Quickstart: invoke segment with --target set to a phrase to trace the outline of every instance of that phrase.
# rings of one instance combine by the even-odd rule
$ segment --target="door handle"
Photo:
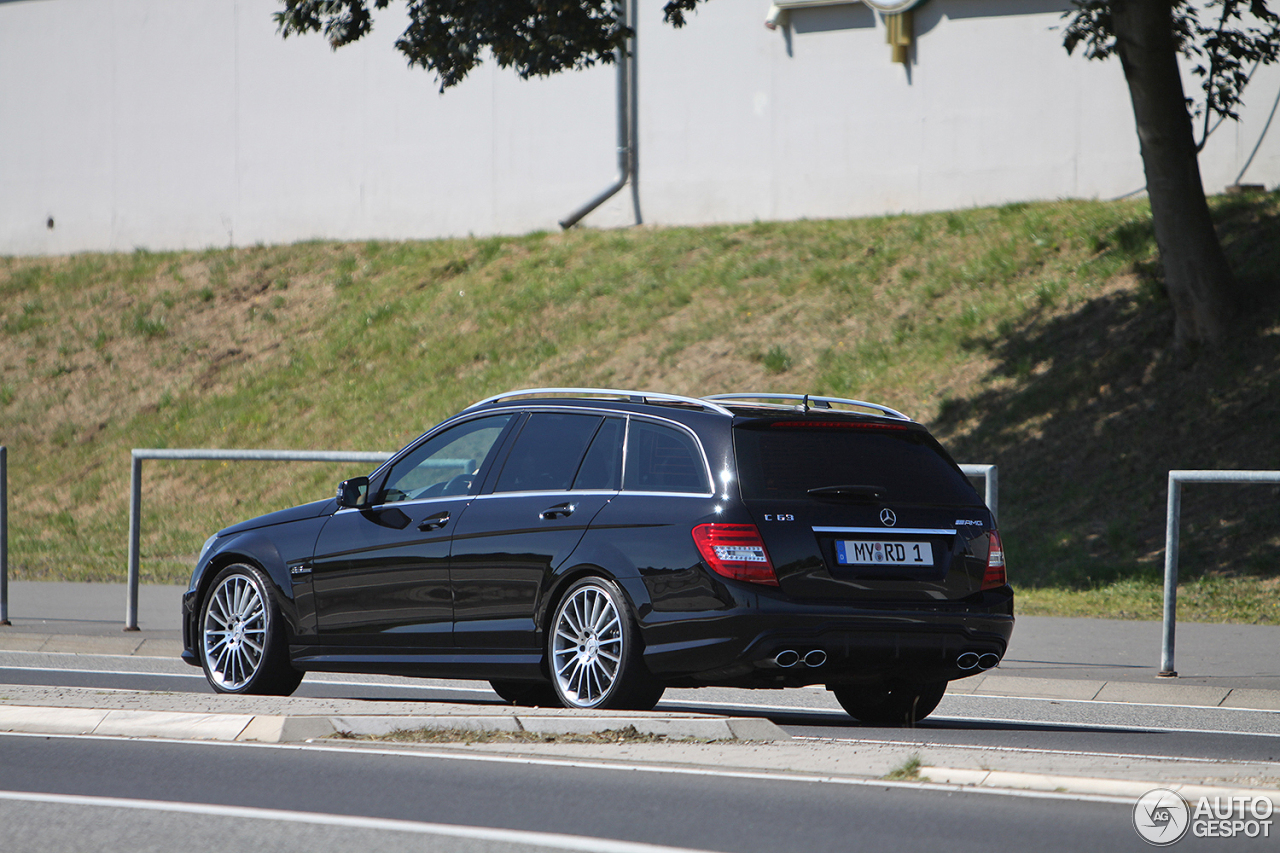
[[[576,510],[576,505],[569,503],[559,504],[541,512],[540,517],[544,520],[553,520],[557,518],[568,517]]]
[[[440,529],[446,526],[450,518],[450,514],[446,511],[425,518],[418,526],[419,531],[425,532]]]

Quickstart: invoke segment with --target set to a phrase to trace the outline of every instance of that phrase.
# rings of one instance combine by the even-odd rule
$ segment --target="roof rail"
[[[819,396],[777,393],[733,393],[727,394],[713,395],[703,398],[710,401],[770,401],[797,401],[799,406],[788,406],[788,408],[799,408],[806,412],[812,409],[832,409],[832,404],[839,404],[869,409],[891,418],[912,421],[911,417],[884,405],[857,400]]]
[[[691,405],[723,415],[732,416],[732,412],[707,398],[698,398],[655,392],[608,389],[576,388],[539,388],[515,390],[487,398],[468,406],[464,411],[469,411],[504,400],[520,397],[536,396],[565,395],[576,397],[599,397],[622,398],[634,403],[667,402]]]

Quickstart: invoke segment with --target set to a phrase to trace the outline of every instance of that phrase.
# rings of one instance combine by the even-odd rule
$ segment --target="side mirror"
[[[369,478],[363,476],[346,480],[340,483],[337,490],[337,503],[340,508],[356,508],[364,505],[367,498],[369,486]]]

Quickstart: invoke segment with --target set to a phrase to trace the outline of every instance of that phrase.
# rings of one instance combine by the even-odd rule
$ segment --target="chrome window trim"
[[[570,406],[558,406],[554,405],[539,405],[524,409],[515,410],[519,415],[542,413],[581,414],[604,417],[625,418],[625,413],[603,408]],[[585,490],[575,491],[571,490],[546,490],[538,492],[518,492],[522,494],[544,494],[562,491],[574,494],[588,494]],[[515,492],[496,492],[497,480],[502,475],[500,470],[493,486],[494,490],[477,496],[518,494]],[[616,490],[593,490],[609,494],[616,494]],[[508,450],[507,455],[501,463],[504,467],[512,450]],[[625,471],[625,434],[626,430],[624,424],[624,469]],[[584,454],[590,449],[590,441]],[[594,439],[598,432],[591,437]],[[514,442],[511,449],[514,450]]]
[[[619,480],[621,486],[625,483],[628,464],[630,431],[633,418],[674,428],[691,437],[701,460],[706,481],[713,488],[706,492],[678,492],[618,490],[602,490],[602,494],[627,494],[659,496],[715,497],[715,481],[705,448],[696,431],[678,421],[655,414],[626,412],[601,406],[560,406],[550,403],[518,408],[473,411],[472,407],[423,434],[399,453],[385,462],[369,475],[371,482],[386,469],[428,440],[444,430],[479,418],[501,415],[517,416],[539,412],[551,412],[573,414],[590,414],[605,417],[617,417],[625,420],[622,441],[622,467]],[[468,496],[461,495],[341,509],[360,510]],[[469,496],[476,499],[499,495],[526,494],[510,492],[489,492],[479,495]],[[527,494],[557,494],[558,490],[540,491]],[[592,492],[566,490],[563,494],[587,494]]]
[[[558,490],[529,490],[506,492],[491,492],[476,496],[474,500],[489,500],[502,498],[523,497],[539,497],[562,496],[574,497],[589,496],[615,496],[619,494],[619,490]]]
[[[685,495],[703,497],[715,497],[715,479],[712,474],[705,448],[696,432],[685,425],[673,420],[654,415],[627,413],[627,426],[623,440],[623,464],[620,494],[679,495]],[[625,489],[631,422],[633,418],[676,428],[691,437],[701,460],[706,481],[711,487],[710,491],[697,493],[689,492],[636,491]]]

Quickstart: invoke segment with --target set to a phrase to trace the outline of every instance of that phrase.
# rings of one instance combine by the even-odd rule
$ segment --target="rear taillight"
[[[982,590],[998,588],[1007,584],[1007,578],[1003,548],[998,531],[993,530],[988,533],[989,541],[987,564],[981,587]]]
[[[757,527],[751,524],[734,524],[713,523],[696,526],[691,532],[699,552],[706,563],[715,573],[731,579],[775,586],[779,585],[774,569]]]

